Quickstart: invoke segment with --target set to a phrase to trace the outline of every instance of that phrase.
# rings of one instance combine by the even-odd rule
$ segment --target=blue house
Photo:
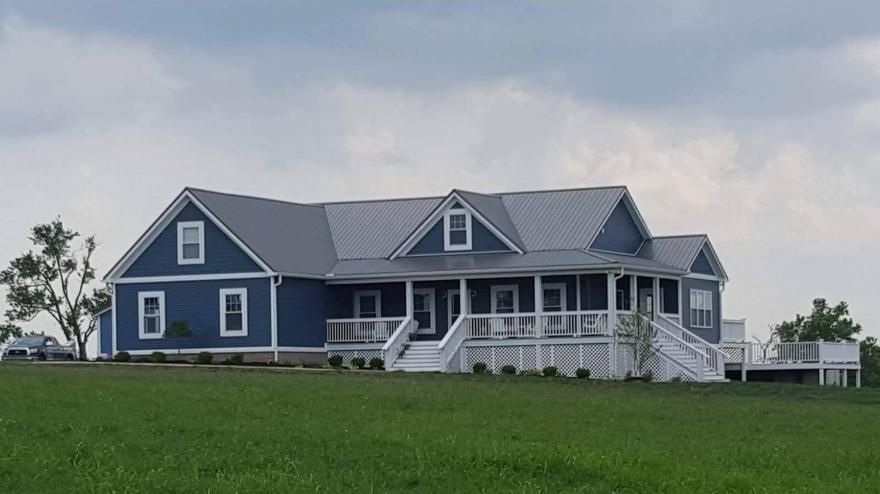
[[[593,188],[487,194],[455,190],[441,197],[303,204],[186,188],[104,277],[113,290],[112,310],[100,315],[100,353],[112,355],[123,350],[137,356],[159,351],[189,355],[207,351],[220,356],[241,353],[249,360],[289,363],[326,363],[328,356],[382,358],[388,370],[467,372],[479,361],[496,371],[508,364],[522,370],[554,365],[565,375],[586,367],[594,377],[619,378],[631,372],[652,372],[654,379],[723,380],[725,355],[719,348],[722,326],[722,288],[729,279],[707,235],[653,236],[626,187]],[[647,362],[637,363],[625,330],[639,320],[652,329],[654,354]],[[165,330],[176,321],[186,321],[194,335],[184,339],[165,338]]]

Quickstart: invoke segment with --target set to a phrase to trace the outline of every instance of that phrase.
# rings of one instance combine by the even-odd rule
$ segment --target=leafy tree
[[[645,368],[647,364],[657,351],[654,345],[654,330],[651,326],[649,321],[640,315],[631,315],[633,316],[621,317],[617,327],[617,333],[621,344],[629,347],[633,361],[633,375],[636,377],[645,377]]]
[[[861,325],[855,323],[849,315],[848,303],[842,301],[832,308],[824,298],[818,298],[813,301],[813,308],[809,317],[797,313],[793,321],[785,321],[772,327],[772,332],[777,335],[782,342],[813,341],[819,340],[832,342],[843,341],[855,341],[854,336],[861,332]]]
[[[23,334],[22,329],[16,325],[9,323],[4,324],[0,324],[0,345],[1,345],[11,340],[16,338],[20,338]]]
[[[188,322],[179,320],[174,322],[165,330],[164,337],[168,339],[178,340],[178,356],[181,352],[180,345],[180,340],[191,337],[192,335]]]
[[[58,218],[49,223],[33,226],[29,239],[35,248],[11,261],[9,267],[0,272],[0,285],[7,285],[6,301],[9,307],[5,314],[9,322],[2,327],[8,328],[17,322],[31,321],[41,314],[47,314],[54,319],[68,341],[75,341],[79,360],[87,360],[86,344],[98,325],[93,315],[111,304],[109,290],[102,288],[88,292],[88,287],[95,279],[95,270],[92,264],[92,257],[97,247],[95,236],[85,237],[81,245],[73,246],[80,234],[64,227],[62,220]]]
[[[860,357],[862,377],[862,384],[865,386],[880,386],[880,346],[876,337],[866,337],[860,344]]]

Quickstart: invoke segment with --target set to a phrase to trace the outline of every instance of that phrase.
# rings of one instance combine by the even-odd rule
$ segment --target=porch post
[[[409,280],[405,282],[406,302],[406,317],[410,319],[414,316],[414,303],[413,296],[414,298],[413,287],[413,280]]]
[[[637,282],[638,276],[636,275],[630,275],[630,308],[633,313],[638,313],[638,286]]]
[[[612,336],[612,340],[609,346],[609,379],[617,379],[617,337],[616,326],[617,322],[616,309],[616,287],[615,274],[612,272],[608,272],[606,277],[607,281],[607,333]]]
[[[848,386],[848,370],[843,368],[840,372],[842,373],[842,387],[847,388]]]
[[[741,365],[741,381],[746,383],[747,379],[747,366],[751,359],[751,344],[746,343],[743,349],[743,355]]]
[[[825,383],[825,369],[821,367],[820,367],[818,371],[819,373],[819,385],[824,387]]]
[[[576,305],[576,311],[580,312],[582,307],[581,296],[581,275],[577,273],[576,278],[576,298],[577,296]]]
[[[856,379],[855,377],[856,388],[860,388],[861,386],[861,371],[862,370],[858,369],[856,371]]]
[[[543,299],[542,280],[542,276],[536,275],[534,278],[534,303],[536,322],[535,320],[536,336],[539,337],[543,337],[542,319],[543,313]]]
[[[661,311],[660,302],[661,298],[660,291],[660,281],[659,277],[654,277],[653,280],[652,292],[653,292],[652,312],[653,312],[652,316],[655,321],[659,319],[658,315],[659,315]]]
[[[460,310],[460,314],[469,314],[469,305],[470,295],[467,288],[467,281],[464,277],[459,280],[459,294]],[[450,320],[450,324],[452,323]]]

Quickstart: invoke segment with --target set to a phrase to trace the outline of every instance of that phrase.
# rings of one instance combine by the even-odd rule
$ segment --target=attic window
[[[444,220],[444,250],[449,251],[454,251],[471,250],[472,246],[471,225],[471,215],[467,210],[459,208],[452,208],[445,213]]]
[[[192,222],[180,222],[177,224],[178,230],[177,234],[178,252],[178,265],[204,264],[204,222],[200,221],[194,221]]]

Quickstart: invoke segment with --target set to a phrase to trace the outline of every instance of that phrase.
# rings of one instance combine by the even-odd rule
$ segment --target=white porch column
[[[842,375],[841,377],[842,379],[842,387],[846,388],[847,386],[848,388],[848,371],[847,369],[843,369],[840,371]]]
[[[634,275],[630,275],[630,308],[633,313],[638,313],[638,289],[637,280],[638,276]]]
[[[609,272],[607,275],[607,329],[608,334],[612,335],[612,341],[610,345],[609,358],[609,379],[617,379],[617,335],[616,326],[617,322],[616,299],[616,286],[615,273]]]
[[[543,276],[537,275],[534,278],[534,303],[536,322],[535,320],[536,336],[539,337],[543,337],[542,319],[543,311],[543,300],[542,277]]]
[[[580,312],[582,310],[581,293],[581,275],[577,273],[576,278],[576,311]]]
[[[411,319],[414,314],[414,299],[413,281],[409,280],[405,282],[406,302],[406,317]]]
[[[653,280],[652,292],[653,297],[652,306],[652,315],[655,321],[659,319],[657,315],[661,312],[660,299],[661,301],[660,288],[660,280],[658,277],[654,277]]]
[[[819,385],[824,387],[825,383],[825,369],[820,367],[819,370]]]
[[[856,379],[855,377],[856,388],[860,388],[861,386],[861,370],[859,369],[857,370],[856,371]]]
[[[463,278],[459,280],[459,290],[460,314],[469,314],[469,305],[470,295],[468,291],[467,284],[467,280]]]
[[[751,344],[746,343],[743,349],[743,355],[741,365],[741,381],[746,383],[747,379],[747,366],[751,359]]]

